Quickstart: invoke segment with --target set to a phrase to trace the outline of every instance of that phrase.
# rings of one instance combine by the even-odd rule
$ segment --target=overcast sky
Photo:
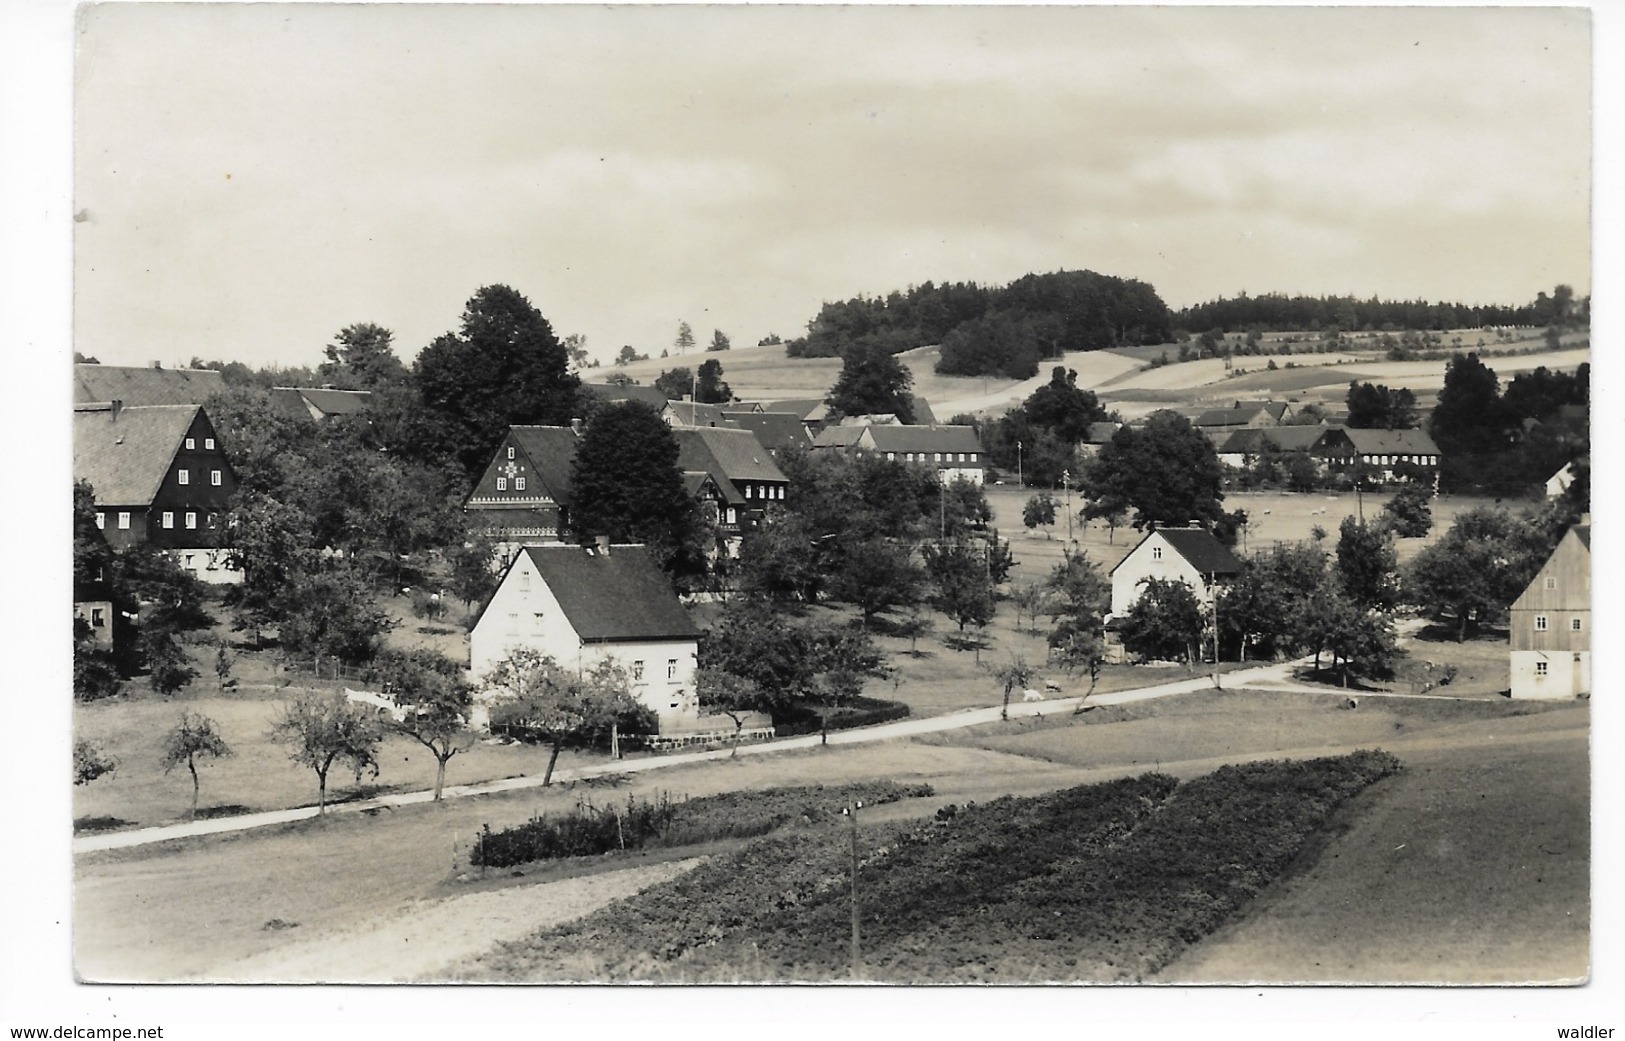
[[[801,333],[822,302],[934,280],[1004,283],[1027,272],[1083,268],[1150,281],[1172,308],[1238,292],[1341,293],[1517,304],[1561,281],[1590,292],[1590,23],[1577,9],[692,8],[109,5],[87,9],[80,28],[76,94],[76,348],[111,364],[213,358],[314,365],[338,328],[365,320],[391,327],[404,360],[456,322],[477,287],[499,281],[524,292],[561,334],[579,333],[606,359],[624,343],[657,355],[686,319],[703,341],[720,328],[738,345]]]

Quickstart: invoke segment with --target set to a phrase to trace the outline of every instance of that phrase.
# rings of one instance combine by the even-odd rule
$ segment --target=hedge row
[[[899,702],[858,696],[851,705],[828,710],[822,716],[818,710],[804,705],[781,711],[774,718],[775,737],[783,737],[817,733],[823,730],[843,730],[889,722],[905,718],[910,715],[909,705]]]

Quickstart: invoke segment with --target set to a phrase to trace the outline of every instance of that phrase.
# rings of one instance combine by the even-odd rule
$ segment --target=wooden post
[[[851,802],[845,811],[850,819],[851,893],[851,949],[850,954],[851,964],[850,971],[852,980],[860,978],[861,955],[860,940],[858,874],[857,810],[862,806],[861,800]]]

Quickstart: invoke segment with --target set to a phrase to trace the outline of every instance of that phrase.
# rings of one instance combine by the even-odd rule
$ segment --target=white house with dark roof
[[[520,647],[553,657],[563,667],[584,671],[609,658],[629,671],[637,698],[658,715],[662,733],[695,729],[700,717],[695,681],[699,632],[666,579],[642,545],[609,545],[606,539],[592,546],[558,545],[524,546],[517,551],[470,633],[471,671],[476,680]]]
[[[1510,696],[1515,699],[1556,699],[1589,696],[1591,689],[1591,652],[1592,618],[1590,526],[1588,517],[1565,534],[1535,577],[1510,607]]]
[[[985,482],[986,464],[982,447],[973,428],[966,426],[867,425],[827,427],[814,441],[814,449],[872,453],[891,460],[933,467],[946,484],[960,478],[979,485]]]
[[[1152,578],[1184,583],[1190,587],[1204,608],[1211,604],[1218,585],[1241,572],[1243,563],[1212,534],[1202,528],[1157,528],[1149,532],[1109,573],[1112,591],[1110,619],[1126,615],[1140,597],[1145,581]]]
[[[75,405],[73,426],[74,480],[87,482],[93,488],[97,526],[114,550],[143,542],[169,553],[182,568],[205,582],[229,584],[241,581],[241,572],[227,566],[231,551],[223,545],[225,516],[238,483],[205,410],[196,405],[126,406],[118,401]]]

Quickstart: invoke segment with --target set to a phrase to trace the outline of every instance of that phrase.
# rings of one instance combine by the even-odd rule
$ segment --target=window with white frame
[[[526,489],[526,477],[520,476],[515,478],[515,489],[521,491]]]
[[[99,628],[105,626],[106,622],[104,609],[99,607],[93,607],[91,610],[91,623],[93,627]]]
[[[509,446],[506,450],[506,458],[512,461],[515,457],[515,447]]]
[[[678,659],[668,659],[667,666],[667,680],[675,680],[677,677]]]
[[[184,442],[185,450],[195,450],[195,439],[191,437],[187,437]]]
[[[121,512],[118,514],[117,527],[121,530],[128,530],[130,527],[130,518],[131,516],[129,512]]]
[[[172,529],[174,526],[174,513],[169,511],[162,512],[161,525],[164,529]]]
[[[1535,618],[1535,630],[1543,632],[1548,630],[1548,616],[1544,615],[1537,615]]]
[[[635,660],[632,665],[632,678],[636,681],[642,681],[644,677],[644,672],[645,662],[642,660]]]
[[[1152,556],[1154,560],[1161,560],[1163,555],[1161,546],[1154,546],[1152,549]]]
[[[1543,660],[1535,662],[1535,673],[1537,677],[1545,677],[1548,673],[1548,662]]]
[[[498,477],[496,480],[496,489],[499,491],[507,491],[507,478],[503,477]]]
[[[211,437],[204,439],[204,446],[206,450],[215,450],[215,439]]]
[[[197,513],[192,511],[185,512],[184,522],[186,529],[197,529]]]
[[[219,470],[211,470],[211,486],[220,486],[222,482],[222,472]]]
[[[190,470],[182,468],[177,472],[178,484],[184,486],[190,484]]]
[[[106,522],[106,517],[104,512],[97,512],[95,516],[96,524],[97,528],[104,530]]]

